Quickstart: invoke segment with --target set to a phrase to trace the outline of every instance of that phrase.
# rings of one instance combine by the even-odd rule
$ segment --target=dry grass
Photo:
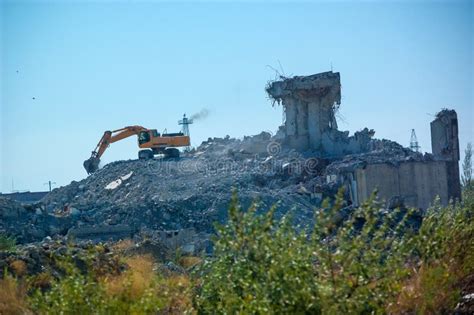
[[[124,240],[120,240],[113,245],[112,248],[115,251],[122,252],[127,250],[135,246],[135,244],[133,240],[129,239],[122,239]]]
[[[107,294],[111,296],[126,295],[132,299],[140,297],[148,289],[153,285],[154,275],[153,265],[154,265],[153,259],[148,255],[139,255],[126,258],[126,263],[129,268],[128,270],[119,275],[105,278],[104,282]]]
[[[27,304],[25,300],[26,294],[26,289],[18,284],[17,280],[11,276],[5,275],[4,279],[0,279],[0,314],[7,314],[11,315],[20,314],[32,314],[32,312],[27,308]]]
[[[27,267],[26,263],[22,260],[15,260],[10,263],[10,267],[14,273],[18,276],[22,276],[26,274],[27,268]]]
[[[179,263],[183,268],[188,269],[193,267],[201,263],[202,261],[203,260],[199,257],[191,256],[185,256],[180,258]]]
[[[392,314],[403,314],[416,312],[423,314],[436,314],[443,310],[448,311],[455,305],[459,298],[459,291],[455,289],[456,283],[456,278],[453,272],[449,266],[440,263],[435,265],[429,266],[422,265],[413,275],[408,281],[404,283],[396,303],[389,306],[388,311]]]
[[[53,278],[51,274],[47,272],[43,272],[31,277],[29,285],[33,288],[42,289],[46,289],[50,287],[53,280]]]
[[[192,285],[190,280],[187,276],[181,275],[174,275],[170,277],[161,277],[154,271],[154,259],[149,255],[138,255],[136,256],[128,257],[125,261],[129,269],[119,275],[107,277],[103,281],[107,295],[112,296],[120,297],[132,300],[138,299],[145,294],[151,294],[162,297],[168,301],[165,307],[165,313],[172,314],[182,314],[192,309]]]

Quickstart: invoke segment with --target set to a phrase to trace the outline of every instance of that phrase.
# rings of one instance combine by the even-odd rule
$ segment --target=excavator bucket
[[[98,170],[100,161],[100,159],[95,157],[92,157],[84,161],[83,165],[88,174],[91,174]]]

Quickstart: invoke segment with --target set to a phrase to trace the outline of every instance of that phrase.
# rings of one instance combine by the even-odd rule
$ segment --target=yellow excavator
[[[190,145],[190,137],[181,132],[177,133],[158,133],[156,129],[148,129],[141,126],[129,126],[113,131],[105,131],[101,139],[92,153],[90,158],[84,161],[83,165],[89,175],[98,170],[101,157],[110,144],[134,135],[138,135],[138,145],[141,150],[138,153],[139,159],[152,159],[157,154],[162,154],[168,158],[179,158],[180,152],[176,147],[184,147]]]

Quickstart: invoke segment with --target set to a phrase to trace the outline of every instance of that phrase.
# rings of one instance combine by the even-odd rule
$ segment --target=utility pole
[[[189,125],[192,124],[193,124],[193,119],[190,119],[186,117],[186,114],[184,114],[183,117],[183,119],[178,121],[178,124],[183,126],[182,129],[183,134],[187,136],[189,136],[190,135],[189,130]]]
[[[45,185],[49,185],[49,192],[53,191],[52,190],[52,185],[55,185],[56,183],[57,182],[53,182],[50,180],[46,183],[43,184]]]
[[[193,124],[193,119],[187,118],[185,113],[183,116],[183,119],[178,121],[178,125],[182,125],[182,131],[185,136],[190,136],[189,129],[189,125],[192,124]],[[185,147],[185,151],[189,151],[190,150],[190,146]]]
[[[410,149],[415,152],[419,152],[421,147],[419,146],[415,131],[415,129],[412,129],[411,134],[410,145]]]

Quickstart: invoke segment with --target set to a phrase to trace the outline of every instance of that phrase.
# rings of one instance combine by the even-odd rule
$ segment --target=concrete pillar
[[[296,114],[297,112],[296,121],[296,131],[297,135],[302,136],[307,136],[308,134],[308,104],[300,100],[299,100],[297,101],[296,102]]]
[[[326,96],[320,99],[319,114],[319,128],[321,132],[321,133],[329,129],[331,130],[330,125],[333,119],[332,114],[333,116],[333,111],[332,107],[333,103],[331,99]]]
[[[286,119],[285,123],[286,135],[289,136],[296,135],[297,133],[296,127],[297,125],[296,118],[297,120],[297,113],[295,101],[293,98],[285,98],[283,101],[283,106],[285,106]]]
[[[319,105],[320,107],[319,101],[314,101],[308,104],[308,126],[309,142],[309,146],[313,149],[318,149],[321,145],[321,132],[319,126]]]

